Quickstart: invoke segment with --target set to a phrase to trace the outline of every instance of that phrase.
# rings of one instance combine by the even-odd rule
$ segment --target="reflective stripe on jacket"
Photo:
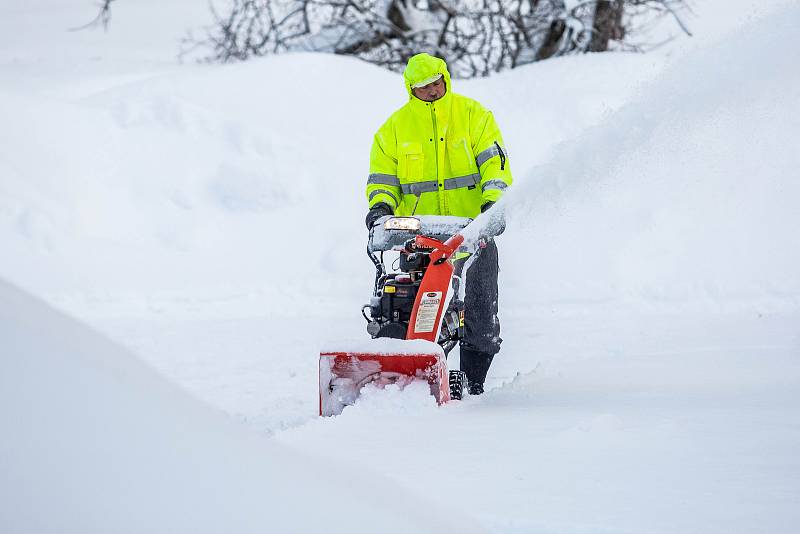
[[[446,215],[477,217],[484,202],[499,200],[503,192],[513,182],[501,134],[492,114],[477,102],[464,96],[452,93],[449,74],[444,61],[427,54],[418,54],[410,59],[404,77],[410,100],[385,122],[375,135],[371,152],[370,173],[367,181],[366,192],[370,207],[380,202],[388,204],[397,215]],[[434,102],[426,102],[412,96],[411,85],[441,73],[446,83],[446,95]]]

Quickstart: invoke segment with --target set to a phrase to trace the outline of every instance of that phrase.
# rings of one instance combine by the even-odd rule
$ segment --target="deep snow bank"
[[[161,532],[442,532],[455,527],[453,513],[439,515],[430,498],[413,498],[377,475],[336,462],[321,463],[251,433],[194,401],[118,347],[7,284],[0,281],[0,462],[0,531],[20,533]],[[475,529],[466,521],[456,526],[460,532]]]
[[[507,197],[512,227],[504,241],[515,250],[506,249],[504,278],[509,295],[524,293],[528,298],[545,304],[560,301],[630,303],[647,306],[688,302],[716,308],[720,306],[797,307],[800,302],[800,213],[795,203],[800,194],[800,153],[793,148],[800,129],[800,73],[793,55],[775,52],[795,40],[800,8],[796,4],[677,63],[623,109],[577,139],[558,148],[551,160],[523,177]],[[523,246],[529,253],[516,253]]]

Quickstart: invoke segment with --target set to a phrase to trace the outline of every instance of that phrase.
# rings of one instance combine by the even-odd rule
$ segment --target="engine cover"
[[[420,281],[413,281],[409,278],[401,278],[401,282],[391,278],[385,281],[378,301],[373,304],[371,311],[373,320],[379,324],[379,329],[371,336],[405,339],[409,322],[420,286]]]

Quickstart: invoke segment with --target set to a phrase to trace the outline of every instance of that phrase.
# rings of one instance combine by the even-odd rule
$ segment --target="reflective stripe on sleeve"
[[[490,190],[492,189],[505,190],[508,186],[503,180],[489,180],[485,182],[482,186],[482,191]]]
[[[476,163],[479,168],[487,161],[493,157],[501,155],[501,153],[496,145],[492,145],[477,155],[476,159]]]
[[[400,186],[400,182],[397,176],[393,175],[377,173],[374,173],[369,175],[367,182],[367,185],[385,185],[398,187]]]
[[[397,198],[391,191],[383,189],[376,189],[371,191],[368,198],[370,205],[373,199],[373,198],[380,194],[384,194],[388,196],[393,200],[395,205],[392,207],[396,208],[399,206],[399,202]]]

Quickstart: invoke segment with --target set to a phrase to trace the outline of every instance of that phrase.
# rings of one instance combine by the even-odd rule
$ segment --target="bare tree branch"
[[[634,18],[644,13],[671,16],[684,33],[692,35],[678,12],[687,8],[684,0],[584,0],[580,2],[560,0],[230,0],[226,14],[220,14],[210,5],[214,22],[197,37],[191,32],[182,40],[180,58],[205,52],[200,60],[212,62],[240,61],[255,56],[300,50],[349,55],[396,70],[401,70],[410,56],[421,51],[434,53],[446,59],[454,77],[488,76],[493,73],[556,56],[609,49],[640,50],[644,47],[629,40]],[[97,17],[77,30],[101,25],[107,30],[111,17],[111,0],[102,0]]]
[[[107,31],[111,18],[111,13],[110,9],[111,5],[115,0],[103,0],[100,6],[100,8],[95,18],[87,23],[81,26],[70,28],[69,31],[79,31],[102,24],[104,30]]]

